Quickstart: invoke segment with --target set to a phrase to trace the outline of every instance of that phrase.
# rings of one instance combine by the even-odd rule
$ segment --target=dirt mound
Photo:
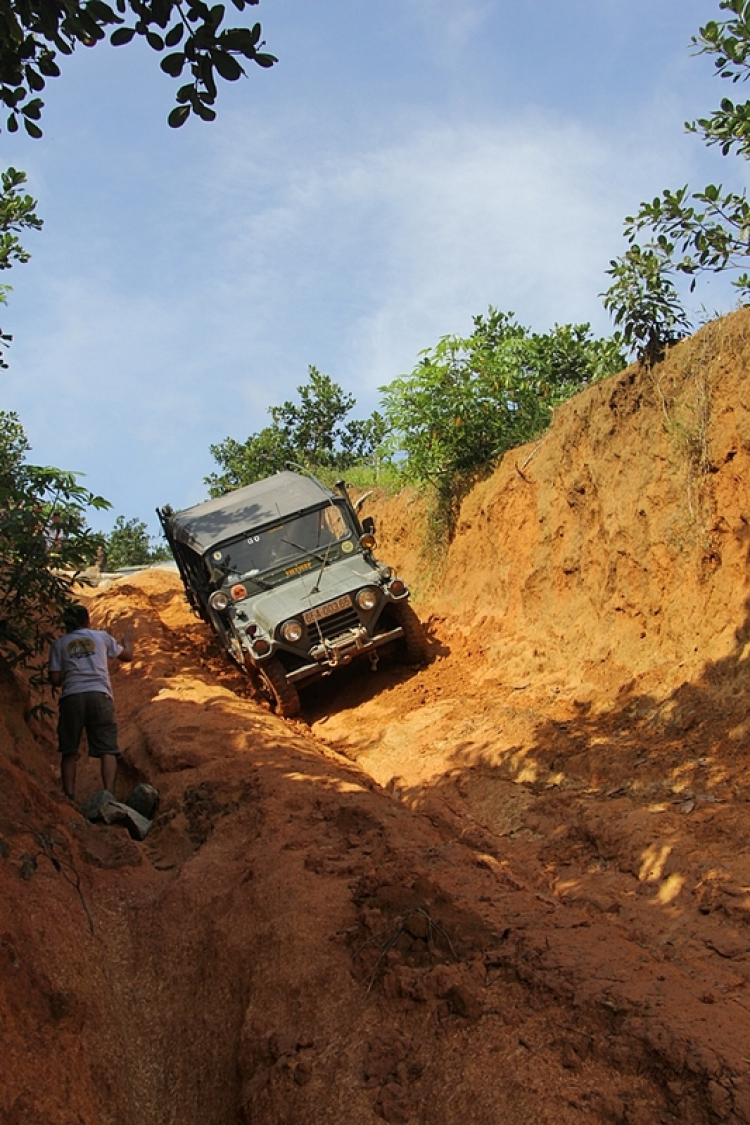
[[[750,872],[746,797],[750,761],[748,585],[750,413],[746,383],[750,314],[742,312],[707,327],[652,372],[631,369],[565,404],[542,442],[513,452],[465,501],[456,537],[439,575],[427,575],[419,555],[420,500],[412,495],[366,501],[377,519],[382,558],[396,562],[417,592],[434,658],[418,671],[383,662],[376,674],[354,668],[306,694],[303,721],[282,722],[256,703],[187,608],[175,575],[157,570],[119,581],[90,599],[94,622],[115,632],[134,624],[138,659],[117,671],[115,685],[124,754],[118,796],[143,779],[161,791],[160,814],[144,844],[133,843],[122,828],[90,825],[59,795],[51,725],[23,723],[24,694],[6,677],[0,717],[0,1035],[6,1066],[0,1097],[0,1121],[104,1125],[403,1122],[407,1123],[750,1122],[750,998]],[[81,762],[79,799],[97,789],[96,769]]]

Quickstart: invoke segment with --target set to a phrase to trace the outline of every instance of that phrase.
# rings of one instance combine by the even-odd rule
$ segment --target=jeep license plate
[[[303,616],[304,623],[308,625],[316,621],[347,609],[351,606],[352,603],[350,595],[345,595],[328,603],[305,612]]]

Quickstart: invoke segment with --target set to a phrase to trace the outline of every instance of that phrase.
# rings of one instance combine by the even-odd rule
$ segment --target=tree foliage
[[[674,269],[668,257],[634,243],[621,258],[612,261],[608,272],[614,281],[603,296],[605,308],[610,312],[617,327],[622,329],[623,344],[636,352],[640,360],[650,365],[661,359],[666,349],[685,335],[690,326],[674,284]]]
[[[115,571],[124,567],[143,566],[171,559],[171,552],[167,546],[150,536],[146,523],[135,518],[127,520],[121,515],[116,518],[112,531],[103,537],[103,545],[106,556],[108,570]]]
[[[21,190],[26,182],[26,174],[10,167],[0,174],[1,189],[0,194],[0,270],[6,270],[18,263],[26,263],[31,256],[21,244],[18,236],[21,231],[31,229],[40,230],[44,222],[36,214],[36,202],[29,194],[22,194]],[[0,368],[8,368],[1,349],[7,347],[13,337],[0,331]],[[10,286],[0,284],[0,303],[6,303]]]
[[[382,388],[385,415],[395,449],[402,457],[405,478],[434,489],[437,519],[441,532],[450,531],[458,503],[470,484],[506,451],[539,435],[548,427],[555,407],[590,383],[620,369],[624,364],[620,338],[593,339],[588,325],[557,326],[547,334],[532,333],[514,320],[514,315],[490,308],[487,314],[474,317],[474,332],[470,337],[446,336],[432,349],[423,352],[414,371]]]
[[[30,464],[26,457],[30,447],[17,415],[11,412],[0,412],[0,660],[8,666],[29,665],[54,637],[65,609],[71,601],[71,591],[77,574],[90,563],[95,551],[97,538],[86,524],[86,508],[103,509],[109,507],[108,502],[82,487],[73,473]]]
[[[38,123],[44,104],[39,96],[48,79],[59,76],[58,55],[70,55],[78,44],[91,47],[108,37],[113,46],[125,45],[138,36],[146,41],[151,48],[162,55],[160,68],[175,80],[187,75],[176,95],[177,104],[168,117],[170,126],[180,127],[192,112],[207,122],[216,117],[217,78],[233,82],[246,73],[243,64],[249,61],[267,69],[278,60],[264,50],[261,26],[223,27],[226,11],[224,4],[208,5],[201,0],[115,0],[113,7],[103,0],[0,0],[0,99],[7,109],[7,129],[15,133],[22,122],[27,134],[38,139],[43,133]],[[260,0],[231,0],[238,12],[257,5]]]
[[[640,359],[652,361],[691,327],[673,284],[676,273],[689,277],[692,292],[700,273],[741,270],[733,280],[743,301],[750,301],[750,276],[746,271],[750,242],[750,205],[745,192],[725,192],[721,185],[709,184],[703,190],[691,191],[687,185],[675,190],[666,189],[652,200],[641,203],[636,214],[625,219],[625,234],[630,244],[624,256],[611,262],[608,273],[615,280],[604,296],[606,307],[625,330],[625,337]],[[719,10],[728,14],[725,19],[709,21],[692,40],[697,53],[713,56],[717,76],[737,84],[750,77],[750,0],[720,0]],[[750,158],[750,103],[723,98],[718,109],[709,116],[686,124],[686,130],[701,135],[707,145],[718,145],[724,156],[732,152]]]
[[[242,442],[229,437],[210,448],[211,454],[222,470],[205,478],[211,496],[216,496],[266,477],[294,463],[315,472],[326,469],[344,470],[354,464],[375,456],[385,436],[385,420],[376,411],[369,419],[344,421],[355,406],[355,399],[329,377],[310,365],[307,383],[296,388],[300,403],[289,401],[270,408],[271,424]]]

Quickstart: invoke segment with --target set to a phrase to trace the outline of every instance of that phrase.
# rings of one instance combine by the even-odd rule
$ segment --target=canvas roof
[[[251,530],[334,498],[334,494],[314,479],[289,471],[283,471],[271,477],[176,513],[170,519],[171,533],[175,540],[185,544],[202,554],[212,546]]]

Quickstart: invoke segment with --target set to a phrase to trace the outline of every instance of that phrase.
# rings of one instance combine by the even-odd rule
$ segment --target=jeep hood
[[[359,553],[350,558],[339,560],[321,570],[321,565],[316,562],[310,570],[274,589],[251,595],[235,604],[235,612],[241,609],[271,635],[279,623],[293,616],[300,616],[307,610],[325,603],[345,594],[352,594],[365,585],[379,585],[379,576],[375,565]]]

